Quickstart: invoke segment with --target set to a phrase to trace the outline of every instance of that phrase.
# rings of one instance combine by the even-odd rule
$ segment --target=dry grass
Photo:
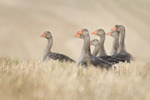
[[[86,69],[78,67],[74,64],[70,64],[55,62],[48,62],[50,61],[44,62],[40,61],[32,62],[27,62],[2,58],[0,61],[0,100],[150,100],[150,63],[134,62],[130,64],[119,64],[119,69],[115,70],[110,70],[108,71],[95,68],[91,66]]]

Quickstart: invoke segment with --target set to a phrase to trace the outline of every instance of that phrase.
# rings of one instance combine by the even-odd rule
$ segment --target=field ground
[[[150,100],[150,63],[148,62],[145,63],[141,62],[133,62],[130,64],[118,64],[119,68],[116,70],[111,69],[110,71],[98,69],[100,68],[95,68],[91,66],[87,69],[75,66],[77,64],[71,64],[55,62],[48,62],[50,61],[44,62],[40,61],[32,62],[26,62],[17,60],[13,60],[5,58],[1,58],[0,61],[0,100]]]

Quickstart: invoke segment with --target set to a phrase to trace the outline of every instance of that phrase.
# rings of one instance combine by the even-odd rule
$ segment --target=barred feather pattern
[[[85,67],[86,67],[91,64],[92,65],[96,67],[104,68],[108,69],[112,67],[112,64],[100,58],[99,58],[92,56],[90,57],[82,60],[77,64]]]
[[[47,55],[46,59],[59,60],[57,61],[64,62],[76,62],[74,60],[67,56],[63,54],[55,53],[51,52]]]

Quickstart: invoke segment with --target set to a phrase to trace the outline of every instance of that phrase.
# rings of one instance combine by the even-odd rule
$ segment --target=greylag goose
[[[107,56],[106,51],[104,47],[105,37],[105,33],[103,29],[97,29],[96,31],[92,32],[92,34],[97,35],[100,37],[100,47],[98,55],[99,57],[102,56]]]
[[[112,56],[118,53],[119,43],[119,33],[114,31],[110,32],[105,34],[111,36],[115,39],[114,40],[112,48],[110,55]]]
[[[97,29],[96,31],[92,32],[92,34],[97,35],[100,37],[100,47],[99,51],[98,58],[100,58],[109,62],[113,64],[116,63],[118,63],[118,59],[117,61],[114,57],[113,59],[112,57],[107,55],[104,47],[105,37],[105,31],[102,29]],[[113,47],[113,49],[114,49],[114,48]]]
[[[47,31],[46,31],[40,36],[46,38],[48,41],[48,43],[44,51],[43,57],[43,61],[45,61],[47,59],[58,60],[62,62],[76,62],[74,60],[67,56],[62,54],[51,52],[51,50],[53,42],[53,38],[51,32]]]
[[[99,51],[100,47],[99,40],[95,39],[94,39],[90,41],[90,45],[94,46],[94,49],[92,55],[96,57]]]
[[[84,40],[83,48],[82,49],[81,54],[78,60],[78,65],[85,66],[89,66],[87,65],[91,64],[96,67],[99,67],[109,69],[112,65],[106,61],[105,61],[100,58],[95,57],[91,54],[90,45],[90,38],[89,31],[87,29],[83,28],[81,30],[76,33],[78,34],[74,36],[80,38]]]
[[[112,29],[112,33],[113,31],[118,32],[118,33],[120,36],[119,48],[118,53],[113,56],[114,57],[118,59],[119,61],[123,62],[127,61],[129,64],[131,59],[132,61],[133,59],[133,58],[131,54],[126,51],[125,42],[124,43],[125,39],[125,27],[122,25],[117,25]]]

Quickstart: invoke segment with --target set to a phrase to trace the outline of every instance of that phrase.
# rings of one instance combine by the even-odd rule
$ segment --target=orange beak
[[[76,33],[77,35],[73,36],[79,38],[82,33],[81,29],[80,31],[77,31]]]
[[[44,33],[40,36],[43,37],[47,36],[46,35],[46,33]]]
[[[81,29],[80,31],[77,31],[76,34],[82,34],[82,33]]]
[[[112,28],[111,30],[115,31],[116,29],[116,27]]]
[[[105,34],[107,35],[111,35],[111,32],[107,33]]]
[[[97,34],[97,30],[93,32],[91,33],[95,35]]]
[[[80,34],[78,34],[73,37],[75,37],[79,38],[80,36]]]

